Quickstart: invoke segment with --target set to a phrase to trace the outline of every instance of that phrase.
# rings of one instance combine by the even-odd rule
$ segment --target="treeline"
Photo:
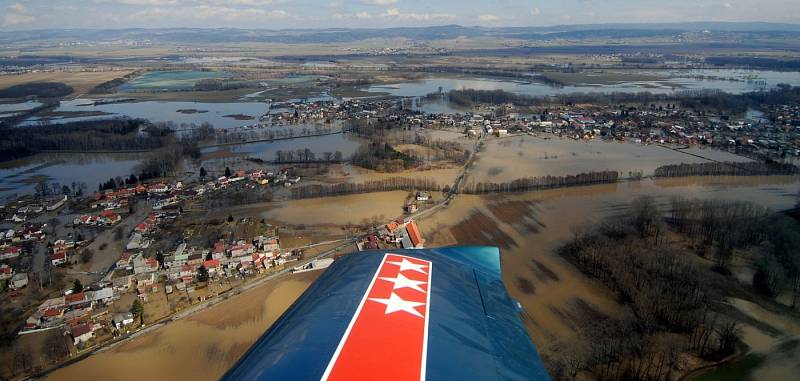
[[[712,89],[700,90],[683,90],[668,94],[656,94],[644,91],[635,93],[625,92],[597,93],[583,93],[579,92],[549,96],[533,96],[519,95],[499,90],[477,90],[473,89],[457,90],[451,90],[448,94],[451,102],[463,106],[472,106],[477,103],[499,104],[510,103],[520,106],[528,106],[542,104],[586,104],[605,105],[671,103],[680,103],[683,108],[690,108],[698,110],[710,110],[723,113],[743,113],[749,108],[754,108],[766,104],[790,104],[800,102],[800,87],[783,84],[778,84],[774,89],[737,94],[731,94]]]
[[[507,192],[516,192],[532,190],[602,183],[610,183],[617,182],[619,178],[619,173],[615,171],[603,171],[597,172],[582,173],[576,175],[558,176],[550,176],[530,177],[518,179],[508,182],[501,183],[483,182],[466,185],[461,189],[461,193],[470,194],[496,193]]]
[[[308,148],[302,149],[293,150],[279,150],[275,152],[275,159],[274,163],[280,164],[289,163],[337,163],[342,161],[343,155],[341,151],[329,152],[323,152],[319,157],[312,151]]]
[[[73,88],[63,83],[55,82],[41,82],[39,83],[29,83],[16,85],[0,90],[0,98],[20,98],[32,96],[44,98],[56,98],[65,96],[70,94],[73,92]]]
[[[368,169],[384,172],[394,172],[415,167],[418,163],[418,159],[410,155],[395,150],[389,143],[373,142],[361,146],[351,157],[352,164]]]
[[[680,359],[683,353],[692,353],[709,361],[716,361],[734,353],[737,341],[738,324],[715,309],[730,281],[719,274],[702,267],[678,246],[670,244],[666,238],[667,225],[652,198],[641,198],[634,202],[629,212],[620,217],[609,218],[588,231],[576,231],[572,240],[560,249],[559,253],[582,272],[602,283],[614,293],[623,307],[615,316],[607,316],[595,311],[597,315],[580,322],[578,343],[562,343],[546,351],[545,358],[555,380],[573,379],[579,371],[587,371],[604,380],[666,380],[674,378],[674,373],[685,366]]]
[[[436,181],[429,178],[412,178],[394,177],[389,179],[369,181],[362,183],[344,183],[325,185],[314,184],[291,188],[291,197],[296,199],[322,197],[338,195],[402,190],[407,191],[421,190],[432,191],[438,191],[442,189]]]
[[[486,90],[464,89],[457,90],[455,89],[448,92],[448,97],[450,102],[463,107],[471,107],[475,104],[480,103],[484,103],[496,105],[509,103],[520,106],[531,106],[542,100],[530,96],[520,95],[502,90]]]
[[[706,162],[700,163],[666,165],[655,168],[654,177],[675,177],[698,176],[718,176],[722,175],[735,176],[762,175],[792,175],[798,173],[798,167],[792,164],[772,162]]]
[[[438,139],[434,139],[428,136],[416,134],[414,143],[431,149],[433,153],[432,157],[427,157],[428,160],[449,160],[459,164],[465,164],[471,155],[471,151],[463,148],[461,144],[457,142]]]
[[[90,89],[89,94],[102,94],[113,93],[115,89],[119,86],[140,75],[142,73],[139,71],[134,71],[122,77],[116,78],[102,83]]]
[[[226,80],[215,78],[210,78],[197,81],[194,86],[194,90],[199,91],[211,91],[232,90],[246,88],[254,88],[259,86],[256,83]]]
[[[800,60],[789,60],[763,57],[747,57],[725,56],[719,56],[715,57],[709,57],[705,58],[705,62],[709,64],[721,66],[725,65],[742,66],[774,69],[793,70],[800,69]]]
[[[52,125],[45,125],[13,128],[9,127],[3,128],[0,132],[4,137],[0,142],[0,161],[10,160],[22,157],[42,151],[52,150],[79,151],[105,150],[114,151],[152,149],[162,147],[165,143],[163,137],[139,133],[140,128],[147,123],[141,119],[133,119],[117,118],[107,120],[83,121]]]

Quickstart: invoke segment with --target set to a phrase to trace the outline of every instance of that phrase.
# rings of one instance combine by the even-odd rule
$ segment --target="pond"
[[[26,102],[8,103],[0,103],[0,117],[6,117],[15,115],[20,112],[30,110],[43,104],[37,101],[24,101]]]

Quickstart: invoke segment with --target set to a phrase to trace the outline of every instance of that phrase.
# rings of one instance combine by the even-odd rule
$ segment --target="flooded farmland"
[[[546,136],[538,137],[524,135],[490,140],[479,156],[476,166],[471,170],[467,182],[506,182],[525,177],[574,175],[594,171],[619,171],[624,178],[639,172],[644,176],[651,176],[657,167],[670,164],[707,162],[712,160],[742,162],[750,159],[719,150],[693,148],[689,150],[672,149],[658,145],[645,145],[632,143],[606,142],[599,140],[578,140]]]
[[[37,182],[57,183],[71,187],[74,182],[84,182],[89,193],[97,190],[99,184],[117,176],[128,177],[142,161],[142,154],[41,154],[24,159],[4,163],[0,170],[0,199],[4,199],[10,196],[33,193]]]
[[[371,86],[363,90],[378,93],[387,93],[394,96],[417,97],[436,92],[463,89],[490,90],[502,90],[520,95],[535,96],[548,96],[575,93],[647,92],[664,94],[682,90],[714,89],[734,94],[771,88],[781,83],[796,85],[800,84],[800,72],[787,72],[760,70],[721,69],[695,69],[691,70],[637,70],[614,72],[582,73],[580,80],[557,85],[536,81],[533,76],[528,80],[517,80],[462,76],[432,76],[420,80]]]

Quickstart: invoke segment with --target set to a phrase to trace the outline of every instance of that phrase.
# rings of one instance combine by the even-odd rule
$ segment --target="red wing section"
[[[403,255],[386,253],[357,309],[324,374],[322,379],[334,381],[364,379],[397,380],[425,380],[428,319],[430,300],[429,288],[431,283],[432,264],[428,261]]]

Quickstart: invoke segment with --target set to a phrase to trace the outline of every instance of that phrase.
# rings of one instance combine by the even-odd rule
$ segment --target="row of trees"
[[[465,185],[461,190],[462,193],[471,194],[514,192],[542,189],[602,183],[610,183],[617,182],[619,178],[619,173],[615,171],[602,171],[600,172],[593,172],[562,176],[550,176],[530,177],[518,179],[508,182],[501,183],[485,182],[473,183]]]
[[[698,176],[715,176],[722,175],[737,176],[760,175],[791,175],[799,173],[798,167],[792,164],[785,163],[769,162],[705,162],[701,163],[665,165],[656,168],[654,175],[657,177],[675,177]]]
[[[442,189],[440,185],[434,180],[429,178],[414,178],[394,177],[389,179],[369,181],[362,183],[343,183],[327,185],[323,185],[315,184],[291,188],[291,196],[295,199],[321,197],[350,194],[376,192],[402,190],[409,191],[417,190],[438,191]]]
[[[88,151],[97,150],[118,151],[152,149],[164,146],[165,142],[162,137],[149,134],[140,134],[139,130],[146,122],[140,119],[128,119],[119,118],[110,120],[73,122],[56,125],[48,125],[12,128],[3,128],[0,132],[4,137],[0,142],[0,161],[9,160],[42,151],[49,150]]]
[[[396,150],[389,143],[371,142],[360,147],[353,155],[351,159],[352,164],[365,168],[383,172],[395,172],[415,167],[418,163],[418,159],[415,157]]]
[[[301,149],[299,148],[296,150],[279,150],[275,152],[275,163],[281,164],[282,163],[313,163],[317,162],[332,163],[337,163],[343,161],[343,155],[341,151],[330,152],[326,151],[319,157],[312,151],[308,148]]]
[[[692,108],[698,110],[711,110],[717,112],[732,114],[745,112],[749,107],[758,107],[764,104],[790,104],[800,102],[800,88],[784,84],[779,84],[774,89],[737,94],[730,94],[715,89],[701,90],[687,90],[679,91],[669,94],[656,94],[648,92],[574,93],[562,94],[551,96],[532,96],[520,95],[500,90],[476,90],[472,89],[458,90],[452,90],[447,94],[451,102],[464,106],[471,106],[476,103],[501,104],[510,103],[520,106],[529,106],[543,104],[587,104],[606,105],[629,104],[680,103],[683,108]]]

